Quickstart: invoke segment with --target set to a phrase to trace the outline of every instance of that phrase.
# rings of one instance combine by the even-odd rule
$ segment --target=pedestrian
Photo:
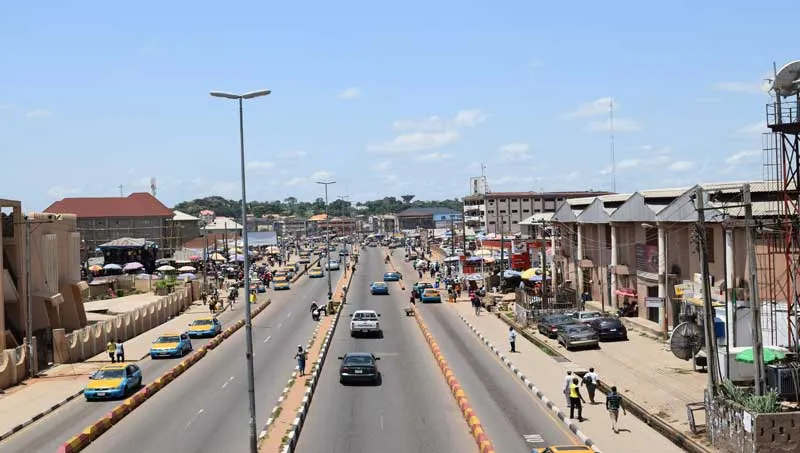
[[[474,309],[475,315],[478,316],[480,315],[480,311],[481,307],[480,300],[474,293],[471,298],[472,305]]]
[[[116,340],[115,345],[115,350],[116,358],[117,362],[121,362],[120,363],[125,361],[125,354],[123,342]]]
[[[510,352],[512,353],[516,353],[516,338],[517,334],[513,328],[513,327],[509,326],[508,336],[508,340],[510,345]]]
[[[575,418],[575,411],[577,408],[578,417],[578,421],[581,422],[583,421],[582,412],[582,403],[586,403],[580,392],[580,381],[578,377],[574,377],[572,382],[569,387],[570,405],[570,418],[573,419]]]
[[[597,404],[595,401],[595,394],[599,381],[599,376],[595,373],[594,368],[590,368],[588,373],[585,374],[583,378],[583,382],[586,387],[590,402],[592,405]]]
[[[566,403],[566,407],[570,407],[570,399],[569,388],[573,378],[572,373],[572,371],[568,370],[567,372],[566,370],[566,375],[564,381],[563,389],[563,393],[565,397]]]
[[[251,304],[255,304],[257,300],[257,295],[255,290],[251,290],[250,295],[250,302]]]
[[[295,357],[297,361],[297,367],[299,376],[304,376],[305,372],[305,367],[306,363],[307,353],[300,344],[298,347]]]
[[[116,346],[114,342],[113,341],[109,341],[107,345],[107,352],[110,359],[112,363],[115,363],[115,358]]]
[[[606,409],[608,410],[612,425],[612,430],[616,433],[620,433],[617,425],[620,408],[624,415],[627,415],[626,411],[623,404],[621,395],[617,391],[617,386],[612,386],[610,392],[606,396]]]

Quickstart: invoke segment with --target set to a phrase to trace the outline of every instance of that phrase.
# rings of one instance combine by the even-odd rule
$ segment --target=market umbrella
[[[177,276],[178,281],[179,280],[193,280],[196,278],[195,274],[191,273],[183,273]]]
[[[503,277],[506,278],[511,278],[518,277],[520,276],[520,272],[512,270],[505,270],[503,273]]]
[[[245,258],[244,255],[234,255],[236,256],[232,256],[229,261],[233,262],[236,261],[243,262]]]
[[[211,259],[215,261],[225,261],[226,259],[222,254],[218,253],[215,253],[211,255]]]
[[[94,272],[98,272],[104,269],[103,268],[103,267],[99,265],[93,265],[88,267],[89,271]]]
[[[536,276],[537,274],[537,269],[533,268],[530,268],[520,273],[520,276],[522,279],[529,280]]]
[[[121,270],[122,268],[122,266],[112,263],[110,263],[103,266],[104,271],[105,270]]]
[[[787,355],[785,353],[779,350],[767,347],[763,347],[763,357],[764,363],[770,363],[775,361],[784,359]],[[754,348],[750,347],[737,354],[734,359],[739,362],[752,363],[754,362],[754,354],[753,349]]]
[[[192,255],[188,258],[192,261],[198,261],[202,259],[200,256],[196,255]]]
[[[131,262],[126,264],[123,268],[124,271],[136,271],[141,269],[144,267],[141,263],[135,262]]]
[[[159,267],[156,270],[160,272],[169,272],[177,270],[172,266],[168,265],[164,265]]]
[[[182,273],[194,273],[196,272],[196,268],[192,266],[183,266],[177,269],[177,270]]]

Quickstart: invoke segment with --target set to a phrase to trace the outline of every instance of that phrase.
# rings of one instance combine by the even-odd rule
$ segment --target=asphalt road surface
[[[248,411],[246,371],[244,357],[244,327],[205,357],[92,444],[86,451],[101,452],[173,452],[246,451],[248,443]],[[314,328],[308,309],[312,298],[325,301],[328,280],[303,278],[288,291],[268,292],[274,302],[253,321],[254,361],[256,382],[257,428],[259,432],[295,364],[293,357],[297,344],[305,345]],[[105,415],[120,402],[89,402],[77,399],[0,444],[0,453],[52,453],[65,441]],[[179,362],[171,359],[153,361],[148,358],[139,362],[146,385]],[[223,328],[243,315],[242,303],[238,303],[233,312],[222,313]],[[208,340],[192,340],[196,349]],[[332,278],[340,276],[337,271]]]
[[[408,291],[401,291],[398,283],[390,283],[390,296],[370,296],[368,287],[371,281],[381,281],[386,270],[381,249],[367,248],[360,255],[358,269],[353,279],[344,312],[334,335],[318,386],[296,448],[298,453],[409,453],[416,452],[425,453],[476,452],[477,447],[424,338],[414,318],[406,316],[402,309],[408,305]],[[383,377],[381,386],[344,386],[339,383],[337,358],[345,352],[373,352],[382,359],[378,365]],[[358,309],[373,309],[380,312],[384,338],[351,338],[348,327],[350,314]]]
[[[521,382],[468,328],[447,303],[437,304],[418,304],[424,319],[454,373],[458,379],[497,451],[507,453],[529,453],[533,447],[541,448],[551,445],[582,444],[545,405],[533,395]],[[400,265],[402,274],[416,276],[409,264]],[[507,345],[495,345],[500,348]]]

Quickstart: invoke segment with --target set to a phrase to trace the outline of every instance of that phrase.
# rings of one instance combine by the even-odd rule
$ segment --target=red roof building
[[[137,217],[166,217],[171,218],[175,215],[172,210],[167,207],[151,194],[144,192],[132,193],[126,197],[85,197],[65,198],[50,205],[44,212],[51,213],[69,213],[74,214],[79,218]]]

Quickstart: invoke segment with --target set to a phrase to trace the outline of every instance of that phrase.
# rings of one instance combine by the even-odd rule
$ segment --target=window
[[[645,229],[646,241],[646,245],[655,246],[659,245],[658,244],[658,232],[657,228],[647,228]]]
[[[513,220],[512,223],[513,224],[518,224],[518,221],[517,220]]]
[[[506,210],[500,210],[500,212],[499,210],[500,214],[506,214]]]
[[[514,209],[513,210],[512,208],[511,213],[518,213],[518,210]]]
[[[530,209],[523,209],[522,212],[525,213],[529,213],[530,211]]]
[[[489,221],[490,226],[491,225],[493,225],[497,222],[493,221]]]
[[[524,203],[528,203],[529,201],[529,199],[527,198],[523,198],[522,201]]]
[[[513,202],[517,202],[517,199],[513,198],[509,201]]]

